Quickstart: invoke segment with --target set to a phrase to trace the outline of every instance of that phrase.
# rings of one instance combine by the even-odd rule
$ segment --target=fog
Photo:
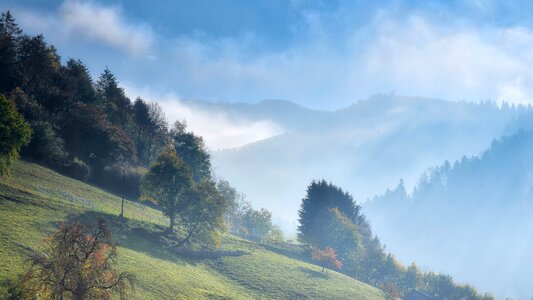
[[[254,207],[264,207],[273,212],[273,219],[290,237],[294,237],[297,220],[297,212],[308,185],[312,180],[324,178],[350,192],[363,208],[375,232],[388,249],[404,264],[415,262],[424,270],[448,273],[461,282],[470,283],[480,290],[494,293],[498,298],[506,296],[525,297],[529,291],[527,270],[533,266],[527,252],[532,246],[533,221],[529,221],[527,213],[533,207],[528,202],[532,195],[533,175],[530,171],[528,151],[533,145],[533,136],[520,132],[533,128],[531,108],[495,104],[491,102],[479,103],[456,102],[418,97],[407,97],[385,94],[358,101],[351,106],[334,111],[312,111],[286,101],[270,100],[256,104],[212,103],[206,101],[180,100],[175,97],[162,97],[161,103],[172,120],[186,120],[191,130],[203,136],[211,150],[214,171],[246,195]],[[497,142],[503,136],[515,137]]]

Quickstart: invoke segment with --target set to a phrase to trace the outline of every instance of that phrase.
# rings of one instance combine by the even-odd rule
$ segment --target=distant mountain
[[[231,120],[239,120],[244,119],[250,121],[256,121],[267,120],[273,122],[283,128],[286,132],[303,128],[312,124],[331,114],[330,112],[324,111],[319,111],[308,109],[287,100],[264,100],[254,104],[240,103],[214,102],[198,100],[181,100],[183,104],[189,108],[197,111],[201,111],[205,113],[222,113]]]
[[[283,134],[238,148],[213,152],[213,164],[217,173],[221,174],[241,191],[247,194],[254,205],[266,207],[279,217],[285,228],[294,228],[300,202],[310,181],[315,178],[323,178],[351,191],[358,200],[366,199],[396,185],[399,178],[403,178],[407,186],[413,186],[421,173],[429,167],[445,160],[455,160],[464,155],[478,154],[489,146],[491,141],[502,134],[509,123],[525,112],[527,108],[499,107],[492,103],[479,104],[438,100],[425,98],[382,95],[360,101],[350,107],[332,112],[310,112],[286,102],[265,102],[257,106],[233,105],[231,110],[257,116],[275,118],[292,129]],[[220,108],[226,104],[216,104]]]
[[[514,134],[493,142],[488,150],[479,156],[463,158],[452,164],[446,162],[428,171],[422,178],[412,193],[407,193],[401,184],[395,189],[387,192],[364,205],[364,209],[374,228],[391,251],[397,254],[400,259],[408,261],[415,260],[420,264],[448,273],[460,280],[471,282],[480,289],[494,292],[499,299],[510,296],[516,299],[529,299],[533,293],[530,273],[533,267],[533,131],[520,130]],[[520,118],[512,123],[516,125],[526,119]],[[465,269],[466,265],[475,267]]]

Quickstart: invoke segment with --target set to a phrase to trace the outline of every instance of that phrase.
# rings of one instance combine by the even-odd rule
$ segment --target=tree
[[[229,182],[223,179],[218,179],[216,186],[219,193],[225,200],[227,207],[225,215],[225,221],[229,232],[236,233],[242,225],[242,218],[244,214],[245,208],[245,198],[244,194],[239,194],[235,188],[231,186]]]
[[[89,165],[97,175],[101,175],[106,166],[110,166],[118,163],[122,161],[136,162],[136,152],[135,145],[128,134],[121,128],[117,125],[112,124],[107,118],[104,111],[94,105],[77,102],[71,107],[71,112],[62,119],[61,126],[61,134],[65,140],[65,145],[71,154],[78,157]]]
[[[160,155],[157,159],[151,166],[148,173],[142,178],[141,187],[142,199],[147,200],[159,205],[164,213],[170,220],[169,232],[173,232],[178,212],[185,207],[184,203],[190,194],[192,186],[192,179],[190,171],[183,162],[177,155],[173,147],[167,147]]]
[[[122,300],[125,295],[127,282],[132,283],[133,276],[125,272],[118,274],[113,265],[117,255],[116,248],[112,241],[112,235],[104,220],[99,220],[98,225],[92,230],[78,222],[61,225],[59,230],[45,240],[46,249],[44,253],[35,255],[31,259],[31,266],[24,276],[25,285],[29,287],[31,295],[40,294],[43,298],[56,299],[63,299],[70,296],[72,300],[93,299],[112,299],[113,292],[118,292]]]
[[[130,99],[126,97],[124,90],[118,86],[118,82],[116,78],[109,68],[106,68],[99,78],[96,84],[96,88],[99,95],[104,101],[104,106],[110,121],[114,124],[119,125],[122,129],[126,130],[126,124],[130,121],[131,113],[131,103]]]
[[[22,31],[15,22],[15,21],[10,11],[2,13],[0,17],[0,79],[0,93],[5,93],[10,91],[16,87],[18,82],[17,73],[18,62],[17,57],[17,53],[21,37]]]
[[[147,137],[148,141],[147,150],[146,160],[147,162],[151,161],[153,157],[158,155],[159,150],[161,150],[167,142],[168,134],[168,123],[164,112],[160,106],[155,102],[149,103],[149,121],[147,129]]]
[[[281,243],[285,241],[285,237],[283,232],[279,226],[275,225],[273,225],[269,231],[265,238],[266,241],[270,243]]]
[[[195,183],[211,176],[211,167],[210,156],[201,137],[195,135],[191,132],[186,132],[186,124],[181,122],[177,121],[170,133],[171,139],[178,155],[191,170]]]
[[[338,208],[328,209],[318,215],[323,225],[318,228],[317,235],[323,237],[314,245],[322,249],[329,247],[334,248],[337,256],[347,269],[355,273],[358,255],[362,254],[362,247],[360,234],[356,225],[343,214],[339,210]]]
[[[182,226],[185,230],[186,234],[184,238],[178,243],[178,247],[183,245],[194,237],[201,242],[216,247],[220,246],[221,238],[221,234],[225,228],[224,215],[226,211],[227,207],[226,199],[218,192],[215,182],[208,180],[204,180],[194,185],[194,188],[190,190],[189,196],[184,202],[178,214]]]
[[[272,213],[262,207],[259,211],[253,209],[250,207],[244,212],[243,219],[243,226],[247,228],[247,233],[246,238],[257,242],[262,242],[272,228]]]
[[[61,88],[65,98],[65,105],[64,109],[68,110],[70,104],[74,102],[80,102],[88,104],[98,104],[101,100],[98,96],[94,87],[93,81],[87,68],[80,60],[68,59],[66,66],[62,67],[62,73]]]
[[[140,160],[146,163],[148,163],[149,158],[145,156],[148,144],[145,137],[147,135],[150,124],[150,109],[148,104],[144,100],[139,97],[135,101],[133,107],[133,119],[136,126],[137,136],[136,140],[137,150]]]
[[[324,272],[325,268],[325,267],[332,268],[341,269],[342,267],[342,263],[341,261],[337,259],[335,250],[331,247],[327,247],[324,251],[316,247],[312,247],[312,259],[317,262],[321,267],[322,265],[322,272]]]
[[[345,192],[341,189],[323,180],[319,181],[313,181],[307,189],[306,197],[302,201],[301,207],[299,211],[299,215],[298,238],[303,242],[313,245],[321,244],[321,240],[324,236],[319,233],[320,228],[324,226],[325,222],[321,217],[326,210],[336,208],[352,222],[357,225],[362,216],[360,213],[360,207],[356,205],[351,195]]]
[[[42,35],[31,37],[25,35],[21,38],[17,56],[18,58],[18,66],[19,86],[24,92],[38,100],[40,104],[53,114],[59,113],[64,107],[64,99],[59,91],[58,80],[59,82],[61,64],[60,63],[60,58],[57,53],[55,48],[47,45]]]
[[[14,104],[2,95],[0,95],[0,176],[9,175],[14,162],[19,156],[20,147],[29,143],[31,136],[31,127],[17,111]]]

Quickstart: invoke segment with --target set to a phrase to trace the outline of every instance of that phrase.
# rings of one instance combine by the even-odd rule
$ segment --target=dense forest
[[[107,69],[94,81],[86,67],[80,60],[68,59],[64,64],[55,47],[47,44],[42,35],[30,36],[23,33],[9,12],[4,12],[0,19],[0,93],[5,96],[0,104],[14,119],[3,119],[0,127],[9,131],[20,113],[29,127],[24,129],[14,148],[20,148],[21,158],[39,163],[71,177],[97,185],[117,194],[136,200],[149,201],[168,218],[168,230],[165,239],[174,247],[216,251],[221,242],[221,235],[228,232],[252,241],[268,244],[276,249],[338,271],[378,287],[394,298],[403,297],[416,290],[423,290],[444,299],[491,299],[490,295],[481,295],[471,286],[454,283],[450,276],[420,271],[415,264],[405,267],[387,252],[372,230],[362,211],[350,194],[325,180],[314,181],[309,185],[299,213],[298,243],[287,243],[278,227],[272,224],[272,214],[265,209],[254,210],[249,201],[225,180],[217,178],[212,169],[209,152],[200,136],[188,131],[185,122],[169,124],[158,102],[148,102],[140,98],[130,101],[111,70]],[[425,180],[414,195],[428,193],[437,181]],[[439,174],[449,172],[449,168],[435,171]],[[107,237],[107,229],[102,225],[101,233]],[[45,264],[44,258],[35,257],[36,261]],[[459,167],[452,168],[459,174],[464,169]],[[473,168],[465,162],[465,170]],[[66,233],[70,227],[62,227]]]
[[[530,284],[524,278],[531,266],[530,255],[527,250],[530,244],[530,213],[532,208],[533,183],[531,178],[533,157],[531,151],[533,144],[533,132],[523,129],[494,141],[489,148],[479,156],[465,157],[452,163],[446,161],[442,164],[429,170],[422,176],[412,192],[407,192],[402,180],[395,190],[389,190],[365,204],[365,209],[372,218],[374,226],[384,234],[394,250],[401,252],[403,257],[410,253],[426,252],[422,260],[426,264],[438,262],[440,258],[448,257],[454,253],[455,260],[445,262],[449,271],[459,272],[465,262],[474,262],[481,267],[475,270],[462,271],[460,273],[478,278],[478,284],[488,286],[490,281],[483,273],[497,272],[506,278],[499,288],[506,289],[515,295]],[[493,237],[505,237],[507,247]],[[409,245],[402,244],[402,240],[410,240]],[[455,249],[461,249],[460,253],[455,253]],[[441,232],[437,237],[434,232]],[[493,262],[487,266],[486,261]]]

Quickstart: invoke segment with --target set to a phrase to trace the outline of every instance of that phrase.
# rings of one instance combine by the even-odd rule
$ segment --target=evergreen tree
[[[119,125],[122,129],[126,129],[126,124],[130,121],[131,113],[131,103],[130,99],[126,97],[124,90],[118,86],[118,82],[116,78],[109,68],[106,68],[99,78],[96,84],[97,91],[99,95],[104,101],[103,105],[110,121],[114,124]]]
[[[147,164],[149,163],[147,155],[147,147],[148,145],[146,137],[150,124],[150,109],[148,104],[144,100],[139,97],[135,101],[133,107],[133,119],[136,126],[136,141],[138,155],[141,161]]]
[[[17,60],[17,53],[22,32],[16,23],[10,11],[2,13],[0,17],[0,79],[0,93],[5,93],[10,91],[16,87],[18,83],[17,72],[18,61]]]
[[[299,211],[299,215],[298,238],[303,242],[314,245],[320,244],[323,237],[320,233],[320,228],[326,225],[327,221],[321,216],[329,209],[336,209],[343,214],[354,224],[358,224],[358,219],[362,217],[360,214],[360,206],[356,205],[351,195],[330,183],[328,183],[324,180],[319,181],[313,181],[307,189],[306,197],[302,201],[301,207]]]

